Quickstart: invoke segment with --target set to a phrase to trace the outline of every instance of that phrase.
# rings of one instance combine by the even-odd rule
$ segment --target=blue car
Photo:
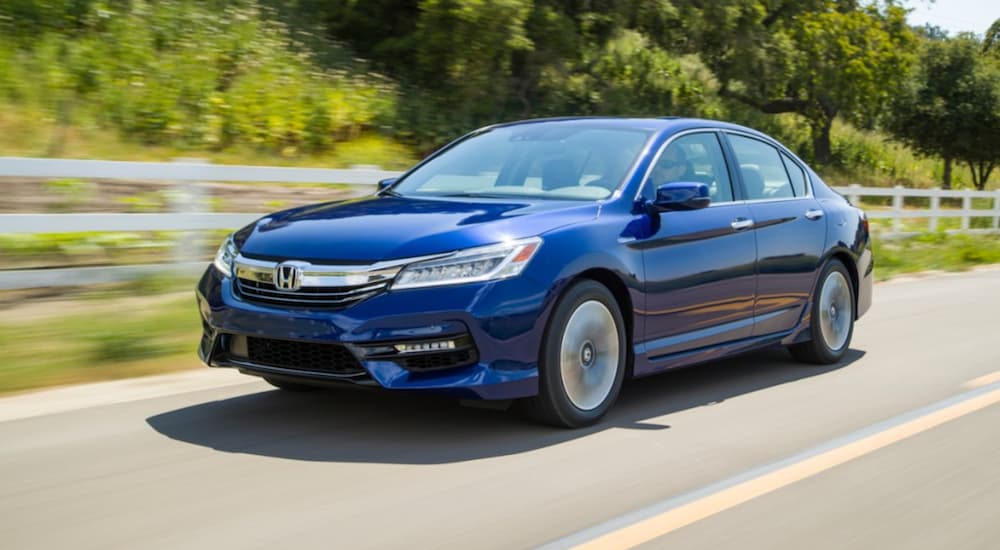
[[[196,289],[204,330],[198,354],[209,367],[232,367],[289,391],[338,384],[441,393],[464,399],[513,400],[536,419],[559,426],[578,427],[596,423],[612,406],[626,377],[640,377],[779,344],[803,362],[836,363],[849,348],[855,320],[870,308],[874,265],[866,215],[828,187],[807,165],[774,139],[746,127],[699,119],[564,118],[500,124],[473,131],[426,158],[397,179],[383,181],[373,196],[296,208],[269,215],[227,237]]]

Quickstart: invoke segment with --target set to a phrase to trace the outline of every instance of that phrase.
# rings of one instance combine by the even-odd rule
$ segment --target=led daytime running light
[[[393,289],[412,288],[502,279],[520,274],[537,251],[542,241],[538,237],[506,243],[463,250],[444,258],[413,264],[403,269],[396,278]]]
[[[443,341],[398,344],[394,345],[395,350],[401,354],[427,352],[430,351],[453,350],[457,348],[455,340],[447,340]]]

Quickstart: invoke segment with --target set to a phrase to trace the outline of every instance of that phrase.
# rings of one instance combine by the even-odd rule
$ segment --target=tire
[[[798,361],[816,364],[831,364],[839,361],[849,348],[853,333],[856,301],[850,275],[843,263],[832,258],[824,267],[813,295],[810,317],[810,341],[792,345],[787,348]]]
[[[264,377],[264,380],[276,388],[284,391],[293,392],[305,392],[316,391],[321,388],[313,386],[285,381],[268,377]]]
[[[614,297],[606,287],[592,280],[582,280],[569,287],[556,305],[543,337],[539,360],[539,394],[524,401],[524,409],[536,420],[559,427],[577,428],[597,423],[613,405],[620,391],[626,370],[627,344],[624,320]]]

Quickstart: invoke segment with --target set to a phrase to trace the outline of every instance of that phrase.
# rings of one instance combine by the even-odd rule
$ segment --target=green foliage
[[[1000,235],[986,235],[948,234],[943,232],[925,234],[910,238],[895,240],[874,240],[874,254],[876,261],[876,276],[881,280],[900,274],[930,270],[943,270],[952,271],[963,270],[978,265],[1000,263]]]
[[[932,27],[911,31],[898,1],[812,0],[624,1],[500,0],[9,0],[0,3],[0,104],[0,149],[54,156],[103,156],[128,148],[121,156],[151,156],[161,160],[188,149],[219,162],[246,162],[244,158],[266,155],[268,164],[375,164],[402,169],[413,160],[409,151],[375,142],[390,135],[425,153],[474,128],[504,120],[557,115],[687,115],[734,120],[777,135],[804,157],[839,177],[872,183],[906,183],[949,172],[933,162],[917,161],[871,136],[885,118],[887,102],[898,92],[920,42],[956,42]],[[991,146],[977,159],[965,159],[979,182],[989,179]],[[981,43],[982,58],[1000,63],[996,24]],[[934,124],[954,138],[964,126],[947,105],[948,124]],[[84,138],[109,144],[109,129],[121,134],[115,139],[133,146],[80,146]],[[866,136],[836,134],[835,120],[865,131]],[[982,80],[981,93],[994,93],[999,84]],[[19,118],[7,115],[15,105]]]
[[[836,122],[831,132],[832,144],[831,162],[824,168],[824,180],[834,185],[860,184],[866,186],[881,186],[902,185],[908,187],[928,188],[934,186],[934,180],[941,178],[942,164],[935,159],[917,155],[913,150],[898,142],[891,140],[881,131],[859,129],[847,123]],[[963,174],[956,174],[954,180],[959,186],[968,180]]]
[[[587,50],[578,64],[560,72],[550,67],[543,71],[539,87],[547,96],[556,113],[603,115],[661,116],[667,114],[713,117],[721,115],[721,109],[714,99],[711,75],[695,56],[680,57],[670,54],[654,44],[647,36],[636,30],[622,30],[599,47]]]
[[[984,36],[982,50],[984,54],[994,53],[1000,51],[1000,18],[994,22],[986,32]]]
[[[914,37],[905,20],[905,11],[891,2],[882,6],[876,3],[862,6],[855,2],[815,2],[783,3],[730,0],[691,10],[686,16],[701,15],[700,35],[694,46],[702,49],[704,58],[721,82],[720,94],[752,106],[766,113],[796,113],[809,122],[812,141],[812,155],[818,163],[827,163],[831,156],[830,130],[837,115],[865,123],[875,117],[906,72]]]
[[[487,2],[480,0],[421,0],[419,4],[420,16],[417,21],[412,43],[415,48],[416,64],[414,68],[418,81],[428,88],[448,89],[452,97],[460,101],[459,108],[477,104],[495,104],[503,101],[503,94],[508,90],[503,81],[510,74],[514,53],[533,49],[533,43],[526,34],[525,23],[531,9],[531,2],[524,0],[498,0]]]
[[[17,103],[38,102],[63,124],[86,117],[146,144],[171,144],[193,149],[204,148],[224,149],[236,145],[281,151],[286,154],[328,149],[337,142],[350,139],[394,116],[395,84],[379,75],[320,68],[297,44],[288,28],[272,19],[252,0],[202,3],[189,0],[110,2],[23,0],[1,8],[7,32],[0,37],[0,96]],[[24,37],[24,20],[34,32],[29,40]]]
[[[471,129],[498,121],[536,116],[597,114],[725,116],[715,93],[716,81],[697,55],[673,49],[671,37],[684,37],[683,26],[677,24],[678,10],[669,3],[640,1],[569,3],[556,0],[484,2],[480,0],[380,0],[369,2],[303,0],[295,3],[299,10],[322,14],[332,37],[344,41],[403,83],[395,132],[426,151]]]
[[[982,162],[983,170],[977,173],[973,168],[973,182],[978,189],[983,189],[992,166],[1000,162],[1000,68],[981,55],[979,42],[969,36],[949,40],[932,40],[925,43],[917,69],[901,90],[897,93],[885,122],[885,128],[896,137],[922,154],[942,156],[949,165],[953,159],[964,161],[972,166]],[[945,187],[950,186],[950,172],[946,171],[943,177]]]

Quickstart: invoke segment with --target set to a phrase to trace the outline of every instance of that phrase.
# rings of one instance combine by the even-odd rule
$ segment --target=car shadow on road
[[[406,464],[439,464],[516,454],[576,439],[610,428],[658,430],[669,429],[669,418],[660,418],[679,411],[720,403],[730,398],[838,370],[858,361],[866,353],[852,348],[837,365],[809,366],[794,362],[784,349],[774,349],[629,382],[615,406],[600,424],[580,430],[564,430],[534,424],[510,412],[460,407],[455,400],[417,395],[343,390],[291,393],[278,390],[262,392],[190,406],[146,418],[149,425],[159,433],[172,439],[224,451],[298,460]]]

